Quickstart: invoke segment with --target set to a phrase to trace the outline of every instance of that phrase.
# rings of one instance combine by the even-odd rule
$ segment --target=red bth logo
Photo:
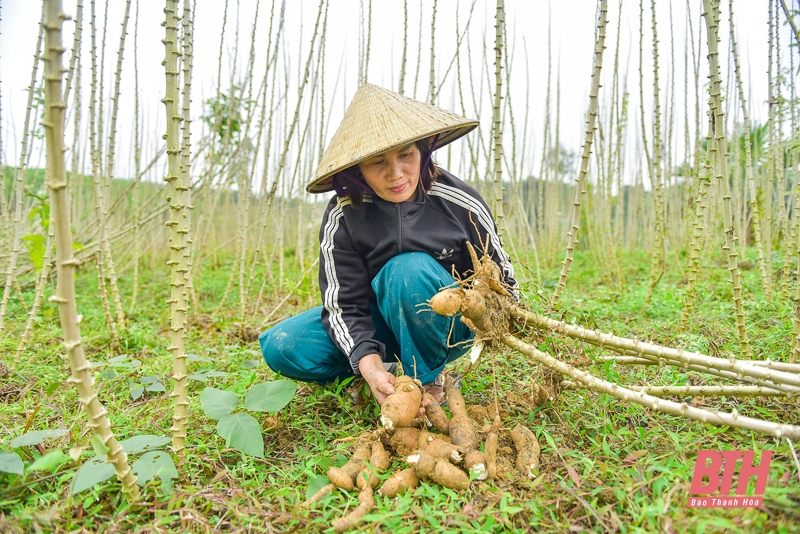
[[[771,450],[763,450],[758,466],[753,466],[754,450],[743,451],[733,450],[725,451],[701,450],[698,454],[695,464],[688,507],[709,508],[758,507],[763,504],[763,497],[768,479],[769,470],[772,454]],[[738,460],[742,460],[735,494],[731,495]],[[752,476],[756,478],[754,495],[750,496],[746,495],[749,481]],[[724,460],[725,466],[720,477],[720,470]],[[708,482],[703,481],[707,476]]]

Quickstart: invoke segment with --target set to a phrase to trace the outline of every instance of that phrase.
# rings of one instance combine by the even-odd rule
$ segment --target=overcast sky
[[[506,0],[509,46],[505,53],[514,54],[511,69],[511,100],[520,143],[527,96],[530,108],[526,134],[529,142],[523,164],[526,173],[539,173],[548,59],[548,21],[552,22],[553,88],[558,71],[561,79],[561,141],[568,148],[577,152],[583,142],[584,114],[587,109],[595,30],[596,2],[589,0],[554,1],[532,0]],[[134,17],[138,3],[133,0],[125,50],[120,103],[117,175],[124,176],[132,174],[133,76],[134,50],[138,55],[146,159],[158,149],[164,127],[163,90],[163,1],[139,0],[138,47],[134,47]],[[2,131],[5,163],[16,165],[41,5],[39,0],[4,0],[0,25],[0,76],[2,95]],[[359,0],[330,0],[324,76],[332,124],[326,135],[329,140],[358,84]],[[686,2],[657,1],[662,109],[666,106],[672,84],[670,60],[674,49],[675,160],[682,160],[684,113],[687,108],[694,128],[694,87],[690,84],[688,101],[684,89],[684,52],[687,12]],[[746,90],[751,92],[751,120],[764,121],[767,115],[767,0],[737,0],[734,6]],[[620,13],[618,2],[609,1],[609,21],[604,59],[604,91],[610,88],[616,41],[620,36],[620,72],[626,75],[630,97],[628,142],[635,146],[639,123],[638,98],[639,3],[624,0],[620,27],[616,24]],[[403,42],[404,1],[400,0],[374,0],[368,81],[397,91]],[[202,114],[202,102],[215,91],[225,1],[221,0],[198,0],[195,22],[193,116]],[[409,0],[406,95],[413,96],[421,12],[422,58],[416,97],[426,100],[430,67],[430,31],[433,0]],[[285,42],[291,75],[299,77],[306,57],[319,2],[315,0],[287,1]],[[436,23],[434,71],[440,83],[456,51],[456,10],[459,17],[458,29],[462,32],[473,0],[439,0]],[[229,0],[222,66],[223,88],[228,82],[234,54],[235,24],[239,25],[238,72],[244,67],[250,43],[256,0]],[[484,46],[493,78],[494,1],[476,0],[469,31],[473,83],[480,85]],[[125,1],[109,0],[105,71],[106,99],[111,91]],[[261,0],[256,39],[255,80],[259,82],[264,71],[271,0]],[[652,34],[649,3],[645,7],[645,107],[650,110],[652,99]],[[444,81],[438,105],[460,113],[454,66]],[[88,102],[89,60],[89,0],[84,0],[83,101]],[[481,126],[484,136],[489,136],[491,107],[490,82],[483,76]],[[721,57],[723,84],[727,83],[728,17],[727,2],[723,2]],[[691,1],[692,21],[696,43],[702,2]],[[784,23],[780,35],[784,65],[788,65],[789,32]],[[466,38],[462,43],[464,88],[468,93]],[[71,48],[74,23],[65,23],[64,46]],[[701,81],[705,81],[707,48],[704,41],[701,49],[703,68]],[[294,78],[287,98],[292,111],[297,82]],[[104,4],[97,3],[98,26],[102,26]],[[75,14],[75,4],[66,0],[65,12]],[[511,132],[506,129],[506,152],[510,152]],[[194,133],[199,133],[200,121],[196,121]],[[673,27],[673,43],[670,36],[670,19]],[[626,173],[630,180],[633,164]]]

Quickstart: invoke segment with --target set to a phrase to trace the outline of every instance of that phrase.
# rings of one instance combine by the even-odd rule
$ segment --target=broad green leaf
[[[242,453],[261,458],[264,456],[264,445],[259,422],[249,414],[239,413],[224,415],[219,421],[217,425],[217,431],[219,435],[226,439],[226,445],[234,448]]]
[[[172,480],[178,476],[178,472],[170,455],[162,451],[153,451],[145,454],[137,461],[132,466],[132,470],[137,476],[137,484],[143,487],[155,477],[159,477],[162,482],[162,486],[165,490],[170,491],[172,486]]]
[[[0,452],[0,472],[3,472],[15,474],[22,474],[23,470],[23,463],[19,455],[13,452]]]
[[[211,362],[212,362],[212,360],[206,357],[199,356],[195,354],[187,354],[188,360],[190,361]]]
[[[110,380],[118,376],[118,374],[115,370],[111,369],[107,369],[102,371],[97,375],[101,379]]]
[[[46,470],[52,470],[62,464],[70,461],[70,457],[64,453],[59,449],[50,452],[38,458],[25,469],[29,471]]]
[[[288,404],[293,397],[296,391],[298,386],[296,382],[288,380],[278,380],[271,382],[263,383],[254,385],[249,391],[245,400],[245,405],[248,410],[263,412],[277,412]]]
[[[223,377],[228,375],[228,373],[223,371],[211,370],[207,372],[207,376],[210,377]]]
[[[164,436],[148,435],[138,435],[119,442],[128,455],[152,450],[162,447],[170,442],[170,438]]]
[[[137,400],[142,396],[144,391],[144,387],[140,386],[138,386],[131,390],[131,395],[133,400]]]
[[[110,449],[104,442],[102,437],[94,433],[90,441],[96,456],[101,457],[105,457],[108,453]]]
[[[187,379],[203,382],[207,382],[208,378],[206,374],[204,373],[195,373],[187,375]]]
[[[26,248],[28,249],[30,258],[34,266],[37,270],[41,270],[44,262],[44,255],[46,242],[44,235],[38,234],[32,234],[21,237],[23,238]]]
[[[212,419],[219,419],[224,416],[229,414],[235,409],[238,404],[238,399],[235,393],[225,390],[221,390],[211,387],[206,387],[201,394],[201,405],[206,416]]]
[[[10,442],[10,446],[13,448],[36,445],[41,443],[47,439],[60,437],[66,434],[67,430],[65,429],[56,429],[52,430],[41,430],[28,432],[14,439]]]
[[[254,360],[246,360],[241,363],[241,367],[248,369],[250,368],[254,368],[258,366],[262,363],[262,360],[252,359]]]
[[[80,467],[73,480],[71,487],[71,493],[74,494],[78,493],[112,477],[115,473],[114,466],[103,459],[96,457],[86,462]]]
[[[165,388],[163,384],[159,383],[154,383],[144,388],[148,392],[165,392]]]
[[[114,357],[110,358],[108,361],[109,364],[112,364],[124,362],[128,359],[128,354],[124,354]]]
[[[143,384],[151,384],[155,383],[160,382],[159,377],[157,376],[146,376],[142,378],[141,378],[140,382]]]
[[[312,496],[320,489],[324,486],[330,483],[330,481],[327,476],[323,475],[312,475],[314,474],[308,476],[308,479],[306,495],[306,500]]]

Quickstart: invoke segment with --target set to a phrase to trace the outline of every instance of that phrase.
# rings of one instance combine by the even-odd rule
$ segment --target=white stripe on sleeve
[[[348,357],[354,346],[354,342],[343,319],[342,310],[339,305],[338,298],[340,287],[333,258],[334,236],[339,228],[344,206],[350,203],[349,199],[339,199],[335,208],[331,209],[323,234],[323,239],[320,245],[320,249],[324,260],[325,272],[327,285],[323,299],[323,305],[329,313],[329,321],[336,340]]]

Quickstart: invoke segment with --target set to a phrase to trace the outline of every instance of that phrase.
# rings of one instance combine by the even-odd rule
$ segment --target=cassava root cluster
[[[424,391],[419,382],[406,376],[399,376],[395,384],[395,393],[388,397],[381,408],[381,427],[375,431],[364,433],[356,440],[352,457],[341,467],[331,467],[327,472],[330,483],[301,505],[308,508],[336,487],[349,492],[359,490],[358,505],[348,515],[332,522],[337,533],[353,529],[374,507],[374,491],[377,487],[379,496],[393,498],[418,487],[421,481],[428,481],[456,491],[468,490],[472,480],[486,480],[534,477],[538,467],[539,445],[530,429],[518,425],[510,432],[501,430],[501,417],[493,407],[467,407],[459,390],[450,379],[446,381],[445,392],[452,417],[448,416],[432,396]],[[403,462],[407,467],[398,469],[380,485],[379,475],[389,469],[392,458]],[[469,414],[488,414],[479,421]],[[513,442],[516,460],[510,446]],[[424,404],[424,417],[419,415]]]

